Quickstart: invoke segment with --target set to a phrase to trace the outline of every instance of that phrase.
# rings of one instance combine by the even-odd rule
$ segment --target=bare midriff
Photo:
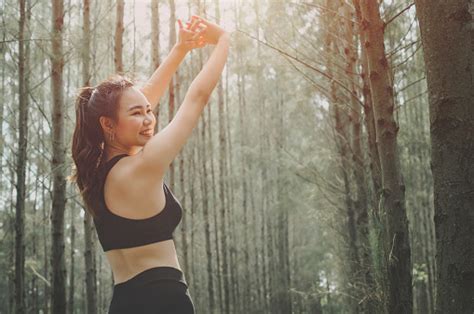
[[[173,267],[181,270],[177,257],[176,249],[173,240],[172,239],[136,247],[121,249],[116,249],[105,252],[113,273],[114,283],[115,285],[126,281],[138,274],[150,268],[164,266]]]

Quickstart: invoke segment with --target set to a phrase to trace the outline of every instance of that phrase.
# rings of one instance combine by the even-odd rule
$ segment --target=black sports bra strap
[[[121,154],[113,157],[107,161],[106,160],[106,165],[108,168],[109,170],[114,165],[122,158],[126,156],[130,156],[127,154]]]

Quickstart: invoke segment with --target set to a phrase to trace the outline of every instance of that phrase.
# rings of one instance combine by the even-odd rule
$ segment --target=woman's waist
[[[162,266],[165,267],[172,267],[181,270],[177,257],[176,249],[173,243],[161,243],[161,242],[139,247],[115,250],[106,253],[114,276],[114,280],[115,284],[123,282],[148,269]],[[171,240],[162,242],[174,242]]]

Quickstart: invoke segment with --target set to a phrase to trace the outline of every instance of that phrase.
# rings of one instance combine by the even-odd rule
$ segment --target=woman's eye
[[[139,113],[141,112],[136,112],[131,115],[134,115],[141,114]]]

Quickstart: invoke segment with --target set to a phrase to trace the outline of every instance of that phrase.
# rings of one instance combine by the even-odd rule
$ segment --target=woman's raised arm
[[[178,41],[173,47],[169,54],[155,71],[145,84],[140,89],[152,106],[153,111],[160,99],[168,87],[172,77],[188,52],[195,48],[200,48],[204,45],[200,44],[201,40],[200,36],[203,29],[199,28],[199,24],[191,23],[195,20],[186,23],[187,27],[183,27],[181,20],[178,19],[179,26]]]
[[[159,100],[162,96],[168,87],[172,77],[175,73],[178,67],[188,52],[179,44],[175,44],[169,54],[154,72],[144,85],[140,89],[152,106],[152,111],[157,105]]]
[[[213,90],[219,80],[227,59],[230,41],[230,35],[217,25],[206,21],[208,27],[203,36],[208,43],[216,45],[212,53],[203,68],[193,81],[188,90],[181,105],[172,121],[162,130],[153,136],[145,145],[142,151],[140,163],[141,173],[144,177],[148,177],[152,180],[160,180],[173,160],[182,148],[192,133],[198,122],[199,118],[209,99]]]

